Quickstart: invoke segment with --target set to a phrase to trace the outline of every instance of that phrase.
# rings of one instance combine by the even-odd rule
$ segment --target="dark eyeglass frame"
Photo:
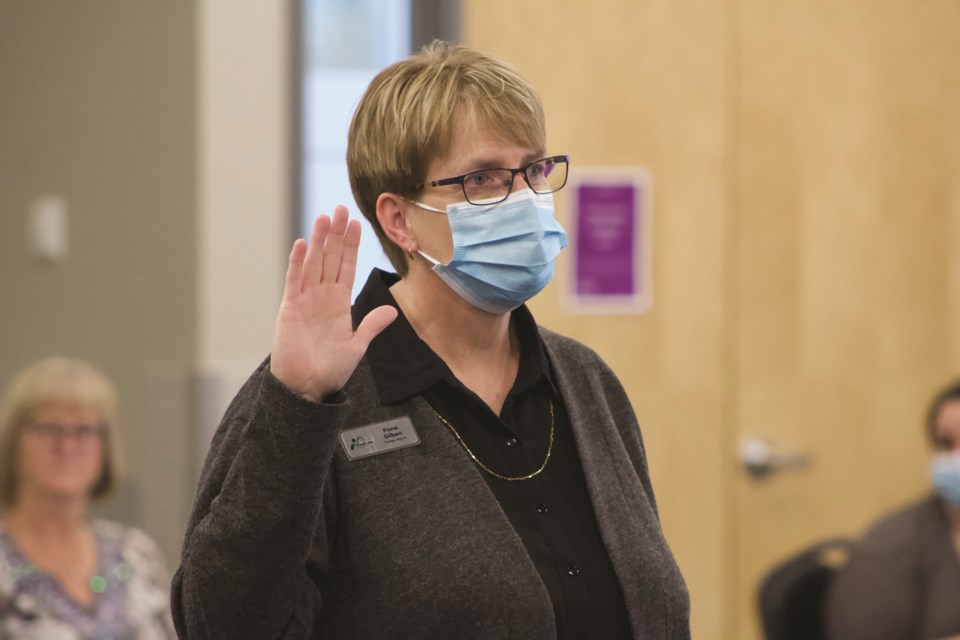
[[[518,168],[493,167],[469,172],[459,176],[421,183],[414,188],[414,192],[418,192],[428,187],[435,187],[459,184],[466,200],[472,204],[496,204],[506,199],[512,190],[516,175],[520,173],[530,188],[537,194],[545,194],[557,192],[564,187],[569,176],[569,167],[570,159],[569,155],[563,154],[538,159]],[[473,202],[467,192],[465,184],[466,179],[474,175],[491,171],[509,171],[511,175],[505,194],[500,200],[483,199],[483,202]],[[553,165],[561,162],[567,165],[563,183],[558,187],[547,190],[537,189],[532,183],[526,172],[532,167],[541,163]]]
[[[51,443],[73,439],[79,444],[92,444],[96,442],[105,442],[107,435],[106,424],[82,425],[72,429],[66,427],[60,424],[42,422],[44,423],[31,423],[24,426],[26,432],[33,434],[42,440]]]

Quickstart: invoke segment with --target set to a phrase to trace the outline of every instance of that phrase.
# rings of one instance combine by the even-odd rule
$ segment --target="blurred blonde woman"
[[[115,486],[117,465],[115,388],[106,377],[85,362],[52,357],[29,366],[15,378],[0,405],[0,499],[5,510],[0,518],[0,638],[78,640],[99,638],[145,640],[175,638],[169,611],[169,579],[157,546],[141,531],[88,516],[89,502],[107,497]]]

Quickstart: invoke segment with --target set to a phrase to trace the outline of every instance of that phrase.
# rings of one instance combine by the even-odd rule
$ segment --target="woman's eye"
[[[528,177],[533,178],[539,178],[543,176],[545,172],[544,164],[542,162],[535,164],[528,167],[527,172]]]
[[[491,180],[490,176],[485,172],[477,172],[469,175],[466,179],[470,186],[483,186],[489,183]]]
[[[51,439],[58,436],[62,429],[58,425],[52,424],[44,424],[37,427],[37,432],[42,436]]]

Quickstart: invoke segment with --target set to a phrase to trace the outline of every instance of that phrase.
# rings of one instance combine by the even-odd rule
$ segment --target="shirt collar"
[[[374,269],[357,298],[351,312],[355,328],[365,315],[379,306],[388,305],[398,308],[398,317],[384,331],[371,341],[366,356],[374,377],[381,400],[384,404],[392,404],[421,393],[445,380],[456,385],[455,378],[447,366],[416,333],[403,314],[389,290],[400,279],[396,274]],[[549,365],[537,325],[526,304],[512,311],[512,319],[521,349],[519,369],[512,393],[524,391],[533,387],[544,377],[550,385]]]

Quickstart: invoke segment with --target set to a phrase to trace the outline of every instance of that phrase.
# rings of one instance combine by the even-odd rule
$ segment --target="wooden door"
[[[732,297],[736,302],[734,329],[728,337],[734,350],[734,419],[738,441],[763,437],[787,453],[809,454],[809,467],[756,480],[741,472],[736,481],[737,639],[757,638],[755,595],[761,576],[781,558],[823,537],[858,533],[881,513],[923,494],[928,485],[922,421],[926,400],[960,365],[950,348],[959,329],[953,310],[960,292],[955,275],[957,200],[960,116],[960,3],[858,0],[830,2],[744,0],[739,5],[735,136],[736,191],[733,214],[737,230],[729,250],[737,258]]]

